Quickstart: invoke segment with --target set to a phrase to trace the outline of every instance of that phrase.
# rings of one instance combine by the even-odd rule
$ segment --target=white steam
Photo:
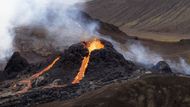
[[[139,43],[133,43],[131,44],[127,44],[128,48],[128,49],[124,51],[123,49],[116,47],[116,49],[122,53],[123,53],[124,57],[127,59],[140,64],[144,65],[144,66],[149,68],[150,67],[153,65],[157,64],[160,61],[166,61],[169,65],[171,68],[173,72],[185,74],[190,75],[190,65],[184,60],[186,59],[180,58],[179,57],[179,61],[173,61],[169,59],[164,59],[162,56],[151,51],[146,47]]]
[[[56,41],[55,45],[65,45],[67,46],[80,41],[85,38],[87,38],[94,33],[98,25],[95,23],[91,22],[87,24],[83,25],[84,23],[81,21],[82,17],[80,10],[84,9],[84,4],[85,0],[19,0],[23,2],[23,4],[22,2],[23,7],[19,9],[19,10],[17,14],[18,19],[22,19],[16,22],[17,26],[25,26],[30,25],[37,26],[41,26],[47,29],[50,38],[54,39]],[[80,4],[80,5],[77,4],[81,3]]]
[[[173,61],[167,60],[169,61],[167,61],[171,68],[173,68],[174,72],[179,73],[187,74],[190,75],[190,65],[184,60],[186,59],[180,58],[179,57],[179,62]]]
[[[11,0],[3,0],[2,2],[1,0],[0,7],[0,16],[1,14],[0,19],[0,60],[2,60],[10,55],[12,51],[12,42],[14,35],[13,37],[12,31],[12,27],[13,27],[11,22],[12,22],[15,15],[15,9],[17,8],[17,4],[16,0],[15,1]]]
[[[164,60],[163,59],[162,57],[155,53],[151,51],[147,48],[145,48],[142,44],[138,43],[134,44],[129,45],[129,46],[128,50],[125,54],[126,59],[129,59],[135,62],[148,66],[154,64],[154,65],[160,61]]]
[[[12,32],[14,31],[13,27],[24,26],[38,26],[43,27],[47,30],[49,35],[48,38],[56,40],[55,44],[58,45],[70,45],[74,43],[78,42],[82,39],[88,38],[90,34],[91,35],[92,35],[96,32],[96,28],[99,26],[95,23],[91,22],[82,26],[83,22],[79,22],[82,17],[81,13],[80,12],[84,7],[85,1],[87,0],[3,0],[0,4],[0,37],[0,60],[4,59],[4,58],[10,56],[13,50],[13,41],[14,35]]]

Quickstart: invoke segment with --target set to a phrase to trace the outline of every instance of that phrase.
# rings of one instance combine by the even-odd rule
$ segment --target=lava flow
[[[101,42],[100,40],[95,38],[96,39],[93,39],[89,41],[85,42],[84,46],[88,49],[89,52],[87,56],[85,57],[84,58],[82,62],[82,64],[80,68],[78,73],[72,82],[72,84],[76,84],[80,82],[83,78],[85,74],[86,70],[87,67],[90,59],[91,52],[93,52],[95,50],[103,49],[104,47],[104,46]],[[39,72],[33,75],[29,78],[25,80],[20,81],[20,83],[25,84],[26,86],[26,87],[17,93],[21,94],[19,93],[24,93],[28,91],[31,87],[32,89],[32,81],[36,79],[40,76],[42,75],[51,69],[55,64],[58,60],[60,60],[61,57],[57,57],[52,63],[45,68]]]
[[[57,57],[52,63],[45,68],[39,72],[33,75],[29,78],[25,80],[20,81],[20,83],[26,84],[27,86],[22,90],[17,93],[23,93],[27,92],[31,87],[32,89],[32,82],[33,80],[38,78],[38,77],[42,75],[51,69],[55,64],[58,60],[60,60],[61,57]]]
[[[72,84],[76,84],[80,82],[83,78],[85,74],[86,70],[87,67],[90,59],[91,52],[93,52],[95,50],[103,49],[104,48],[104,44],[102,44],[100,40],[95,38],[96,39],[89,40],[91,41],[86,42],[85,47],[88,49],[89,53],[87,57],[84,57],[83,62],[82,60],[82,64],[77,75],[72,82]]]

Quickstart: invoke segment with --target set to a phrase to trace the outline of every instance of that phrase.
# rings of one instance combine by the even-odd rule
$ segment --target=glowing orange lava
[[[104,46],[99,39],[94,38],[94,39],[91,40],[84,43],[84,45],[88,50],[89,52],[87,56],[85,57],[84,58],[82,62],[82,64],[80,68],[78,73],[72,82],[72,84],[76,84],[80,82],[83,78],[85,74],[86,70],[87,67],[90,59],[91,52],[93,52],[95,50],[103,49],[104,47]],[[20,81],[20,83],[24,84],[25,86],[26,84],[26,87],[20,91],[16,92],[19,94],[27,92],[28,90],[32,88],[32,81],[36,79],[40,76],[49,71],[61,57],[57,57],[52,63],[42,70],[28,78],[28,79]],[[58,86],[54,85],[50,87],[65,87],[68,85],[62,85]]]
[[[82,60],[82,64],[77,75],[72,82],[72,84],[76,84],[80,82],[83,78],[85,74],[85,72],[89,62],[91,53],[92,51],[104,48],[104,46],[101,42],[100,40],[95,38],[96,39],[89,40],[91,41],[86,42],[85,47],[88,49],[89,53],[87,57],[84,57],[83,62]]]
[[[27,85],[24,89],[18,92],[19,93],[23,93],[27,92],[31,87],[32,89],[32,82],[33,80],[38,78],[38,77],[42,75],[51,69],[55,64],[58,60],[60,60],[61,57],[57,57],[52,63],[45,68],[39,72],[33,75],[29,78],[25,80],[20,81],[20,83]]]
[[[53,67],[55,64],[61,57],[57,57],[52,63],[41,71],[35,74],[30,78],[35,79],[42,75]]]

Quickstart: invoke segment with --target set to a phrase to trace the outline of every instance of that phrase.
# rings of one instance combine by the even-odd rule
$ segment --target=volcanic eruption
[[[0,83],[0,87],[7,87],[2,89],[0,96],[0,105],[4,105],[5,107],[15,105],[22,106],[27,104],[42,103],[46,102],[55,101],[59,99],[64,101],[70,99],[76,98],[84,93],[91,91],[96,90],[108,84],[111,84],[117,81],[124,81],[129,79],[146,73],[147,71],[146,69],[142,68],[130,61],[125,59],[123,55],[118,52],[110,42],[100,38],[92,38],[92,39],[75,44],[72,45],[68,48],[58,54],[51,57],[52,59],[49,64],[49,61],[46,62],[47,66],[37,72],[36,73],[36,69],[41,69],[37,66],[31,65],[23,70],[26,74],[21,74],[17,77],[12,80],[3,82],[3,84],[9,84],[5,86]],[[162,63],[158,63],[154,68],[156,72],[167,73],[164,71],[169,69],[169,65]],[[11,84],[18,82],[19,85],[13,85]],[[6,68],[12,67],[9,64]],[[36,85],[37,82],[41,85]],[[10,59],[10,61],[16,61],[11,59]],[[3,94],[9,92],[9,94]],[[44,78],[41,80],[42,76]]]
[[[75,84],[80,82],[84,76],[85,74],[86,69],[88,66],[89,61],[90,57],[92,51],[97,50],[104,48],[104,46],[99,39],[95,38],[91,40],[84,43],[84,45],[88,50],[89,52],[86,58],[85,56],[82,62],[82,64],[77,75],[73,81],[72,83]]]
[[[127,16],[121,12],[115,12],[118,10],[124,11],[120,8],[116,9],[115,4],[118,0],[113,0],[112,3],[106,6],[99,3],[104,0],[83,0],[64,0],[16,0],[10,1],[0,7],[9,7],[4,9],[0,9],[0,12],[5,13],[9,16],[9,12],[3,11],[11,9],[11,14],[15,12],[15,17],[5,17],[2,22],[7,21],[7,24],[1,24],[0,27],[2,42],[0,48],[0,61],[6,57],[7,51],[10,55],[8,55],[6,67],[0,67],[3,71],[0,74],[0,107],[35,107],[44,103],[51,106],[51,102],[55,104],[58,102],[62,103],[56,105],[67,107],[100,107],[110,106],[117,107],[134,107],[149,106],[156,107],[160,106],[177,107],[188,107],[190,104],[190,91],[189,76],[175,73],[173,68],[169,62],[162,54],[158,55],[161,50],[161,46],[165,47],[163,54],[175,53],[180,48],[185,47],[185,51],[189,49],[189,41],[182,41],[178,43],[166,43],[143,39],[129,36],[119,29],[126,28],[130,31],[133,27],[141,29],[150,26],[155,23],[159,22],[159,15],[155,16],[152,9],[142,12],[142,8],[129,10],[135,6],[127,6]],[[97,2],[98,6],[93,6],[105,13],[101,9],[114,6],[114,15],[121,14],[119,20],[113,20],[108,17],[114,25],[101,21],[89,13],[96,14],[96,11],[85,11],[83,6],[86,1],[87,5],[92,2]],[[125,2],[130,1],[126,4],[142,4],[138,1],[131,2],[131,0],[120,0],[118,7]],[[125,19],[133,21],[128,23],[120,21],[123,16],[130,17]],[[182,59],[183,68],[187,68],[188,73],[190,67]],[[139,11],[143,17],[132,17]],[[183,71],[182,67],[175,65],[178,71]],[[165,25],[166,16],[161,24]],[[19,5],[18,6],[10,6],[10,3]],[[155,8],[154,11],[161,10],[159,5],[159,8]],[[145,19],[149,18],[144,23],[140,23]],[[150,6],[142,0],[146,5],[145,8]],[[167,5],[162,5],[165,7],[170,10]],[[132,28],[127,28],[129,23]],[[184,3],[181,1],[178,7]],[[151,8],[158,4],[154,3]],[[177,5],[180,0],[176,0]],[[9,38],[4,39],[5,35]],[[10,35],[9,29],[12,31]],[[179,48],[171,48],[173,46]],[[165,3],[168,4],[170,0]],[[167,16],[164,12],[163,15]],[[154,17],[148,18],[153,15]],[[151,10],[151,13],[147,12]],[[175,11],[169,11],[173,13]],[[9,8],[14,7],[15,9]],[[97,15],[102,16],[103,14]],[[103,8],[98,8],[102,6]],[[146,22],[151,22],[150,24]]]
[[[94,52],[92,51],[102,49],[104,48],[104,44],[102,43],[101,42],[98,38],[93,38],[93,39],[83,42],[84,47],[87,49],[88,49],[88,55],[84,57],[80,68],[78,74],[77,74],[72,82],[72,84],[76,84],[80,82],[83,78],[85,74],[86,69],[88,66],[88,65],[90,58],[91,52]],[[32,75],[32,76],[27,79],[20,81],[21,84],[26,84],[26,87],[17,93],[24,93],[28,91],[28,90],[32,88],[32,81],[36,79],[44,74],[50,70],[56,63],[56,62],[60,60],[61,58],[59,55],[57,58],[53,60],[54,61],[42,70]]]

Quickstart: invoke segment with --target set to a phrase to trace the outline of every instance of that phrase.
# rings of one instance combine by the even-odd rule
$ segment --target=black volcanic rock
[[[75,66],[75,65],[78,66],[81,62],[83,60],[83,56],[84,57],[88,55],[88,51],[85,47],[82,42],[81,43],[75,44],[74,44],[64,51],[62,58],[63,58],[64,64],[63,66],[68,67],[69,65],[69,68]]]
[[[81,43],[74,44],[69,47],[70,48],[63,50],[65,51],[59,54],[61,55],[57,55],[57,57],[59,56],[61,57],[59,61],[54,65],[52,69],[49,70],[46,74],[46,76],[45,81],[49,81],[46,83],[51,83],[56,79],[60,79],[64,82],[63,83],[67,84],[71,83],[71,82],[75,76],[76,76],[81,65],[83,59],[88,53],[88,51],[81,42]],[[52,60],[48,63],[50,64],[53,60],[53,58],[55,59],[56,57],[55,55],[52,59],[51,57]],[[41,84],[40,82],[39,84]]]
[[[4,72],[2,71],[0,71],[0,80],[4,80],[5,78]]]
[[[96,80],[96,81],[100,80],[106,82],[104,81],[109,81],[131,75],[132,73],[136,68],[135,64],[134,64],[130,61],[126,60],[123,56],[114,49],[112,44],[110,42],[103,40],[101,40],[105,47],[104,49],[96,50],[91,53],[89,64],[86,72],[84,80],[92,81]]]
[[[27,105],[43,103],[60,100],[66,100],[74,98],[83,94],[91,90],[95,90],[107,84],[110,84],[117,80],[128,79],[137,68],[137,66],[131,62],[125,59],[121,54],[116,51],[111,43],[107,41],[101,39],[100,41],[104,44],[105,48],[98,50],[94,50],[91,54],[87,69],[86,70],[85,77],[81,80],[79,84],[72,84],[72,82],[78,73],[82,63],[82,59],[89,54],[88,49],[83,45],[86,43],[82,43],[75,44],[71,46],[62,53],[58,55],[53,55],[44,65],[46,66],[43,68],[39,67],[37,71],[35,66],[35,68],[31,68],[32,70],[28,75],[31,75],[43,69],[53,61],[57,56],[61,57],[53,66],[53,67],[44,74],[37,78],[31,81],[33,86],[25,93],[19,96],[12,94],[11,95],[7,94],[0,95],[0,106],[9,107],[13,106],[17,106],[22,107],[23,105]],[[21,69],[16,69],[16,74],[22,71],[23,67],[27,66],[29,64],[18,54],[20,53],[15,53],[12,57],[7,65],[6,69],[8,73],[13,74],[11,71],[17,67]],[[10,92],[16,92],[22,89],[24,85],[22,84],[17,84],[21,86],[14,88],[14,87],[7,88],[10,90],[11,88],[15,89]],[[7,89],[3,89],[2,92],[8,92]],[[61,85],[62,87],[53,87],[57,85]],[[32,66],[31,66],[26,69],[23,72],[25,71]],[[16,64],[21,64],[20,66]],[[15,66],[10,66],[13,64]],[[21,66],[21,65],[25,65],[26,66]],[[4,87],[6,86],[1,85]],[[21,77],[22,79],[22,74]],[[25,80],[25,75],[24,78]],[[18,81],[13,81],[16,82]]]
[[[80,82],[87,81],[108,81],[124,77],[131,75],[133,71],[137,68],[132,62],[125,59],[121,54],[116,51],[111,43],[105,40],[101,39],[101,41],[105,46],[105,48],[103,49],[98,50],[94,50],[91,54],[88,66],[86,70],[86,73],[84,79]],[[55,75],[52,77],[55,77],[56,72],[61,72],[59,73],[58,74],[59,78],[66,82],[67,83],[71,83],[74,78],[78,73],[82,63],[83,58],[88,55],[88,51],[83,44],[84,43],[79,43],[71,46],[67,49],[66,49],[62,55],[61,61],[59,62],[58,63],[53,71],[52,70],[50,75]],[[59,68],[60,66],[60,70]]]
[[[116,51],[111,43],[107,41],[103,40],[100,41],[105,45],[105,49],[96,50],[91,53],[90,59],[86,72],[84,79],[80,82],[87,81],[108,81],[124,77],[129,76],[131,75],[133,71],[137,69],[137,66],[130,61],[126,60],[121,54]],[[62,83],[70,84],[78,73],[82,63],[83,58],[88,55],[88,49],[84,46],[82,42],[81,43],[75,44],[71,46],[67,49],[61,54],[61,60],[56,63],[52,69],[48,72],[48,76],[45,78],[48,83],[52,82],[56,79],[60,79],[64,82]]]
[[[153,69],[155,72],[164,73],[172,73],[172,71],[169,65],[164,61],[161,61],[157,63],[153,68]]]
[[[80,89],[79,88],[78,85],[69,85],[71,86],[56,88],[57,87],[47,88],[41,89],[39,88],[30,92],[20,95],[11,96],[3,97],[5,96],[0,96],[0,107],[31,107],[33,105],[41,103],[50,102],[60,99],[58,100],[67,100],[73,98],[80,95],[76,94],[76,90]]]
[[[21,56],[19,52],[15,52],[10,59],[7,64],[3,72],[6,76],[6,78],[10,79],[16,77],[18,73],[22,71],[29,66],[29,64],[26,59],[25,59]]]

